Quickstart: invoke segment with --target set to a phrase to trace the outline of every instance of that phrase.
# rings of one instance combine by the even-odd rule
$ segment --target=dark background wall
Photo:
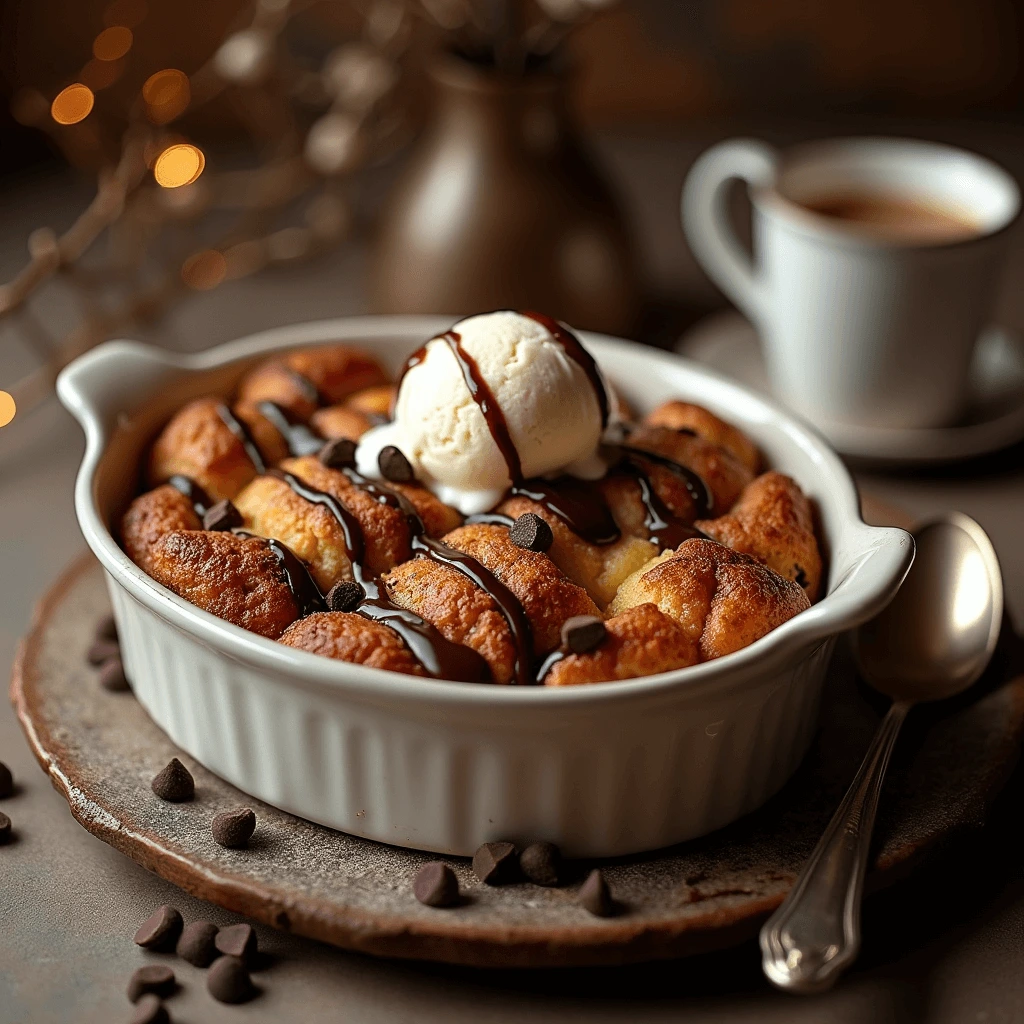
[[[1007,0],[623,0],[580,31],[572,44],[580,69],[577,86],[579,106],[590,123],[683,125],[698,119],[855,113],[924,117],[1024,118],[1024,74],[1021,69],[1022,4]],[[20,87],[33,87],[50,97],[83,72],[94,36],[109,22],[146,6],[146,15],[119,80],[101,93],[100,103],[112,106],[129,102],[149,73],[168,66],[190,71],[207,58],[246,0],[112,0],[69,0],[0,0],[0,173],[12,173],[46,159],[53,151],[37,132],[18,125],[8,112],[9,100]],[[352,31],[356,24],[343,3],[315,6],[304,21],[312,45]],[[196,134],[231,136],[233,111],[214,108],[204,123],[188,126]]]

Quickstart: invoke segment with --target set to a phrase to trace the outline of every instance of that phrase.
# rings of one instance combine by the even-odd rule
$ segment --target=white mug
[[[723,142],[702,155],[687,178],[682,195],[683,222],[692,251],[709,275],[754,323],[763,339],[769,378],[777,397],[827,430],[829,423],[907,428],[940,426],[954,422],[964,409],[971,354],[989,315],[1008,231],[1020,208],[1020,190],[1009,174],[985,158],[945,145],[894,138],[852,138],[802,144],[781,153],[761,141],[740,139]],[[978,227],[970,237],[932,244],[873,236],[839,220],[810,211],[800,203],[842,193],[901,197],[959,212]],[[727,204],[727,188],[734,178],[748,182],[753,210],[753,262],[732,231]]]

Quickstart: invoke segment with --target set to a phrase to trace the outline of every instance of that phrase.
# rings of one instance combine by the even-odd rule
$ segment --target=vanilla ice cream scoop
[[[393,421],[365,433],[356,452],[359,472],[379,479],[378,456],[390,444],[402,450],[421,482],[465,515],[492,509],[514,481],[565,471],[587,479],[602,476],[606,468],[596,454],[608,416],[608,390],[593,360],[568,329],[540,314],[501,311],[465,318],[445,334],[428,342],[409,362],[398,391]]]

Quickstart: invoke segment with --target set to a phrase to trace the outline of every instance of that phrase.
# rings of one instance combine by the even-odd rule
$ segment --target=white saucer
[[[992,325],[981,334],[970,373],[970,400],[968,410],[960,424],[941,428],[906,429],[826,424],[815,424],[841,454],[874,462],[937,463],[967,459],[994,452],[1024,438],[1024,342],[1014,331]],[[727,374],[756,391],[770,392],[759,342],[755,328],[735,310],[711,315],[689,330],[676,345],[677,352]]]

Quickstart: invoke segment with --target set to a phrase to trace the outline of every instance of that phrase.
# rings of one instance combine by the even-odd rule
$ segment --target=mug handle
[[[774,147],[755,139],[734,139],[714,146],[697,160],[687,177],[681,196],[681,214],[684,230],[692,252],[707,273],[735,304],[753,321],[761,320],[768,302],[766,286],[731,227],[727,203],[727,188],[733,179],[740,179],[753,186],[769,186],[774,184],[779,157]]]

